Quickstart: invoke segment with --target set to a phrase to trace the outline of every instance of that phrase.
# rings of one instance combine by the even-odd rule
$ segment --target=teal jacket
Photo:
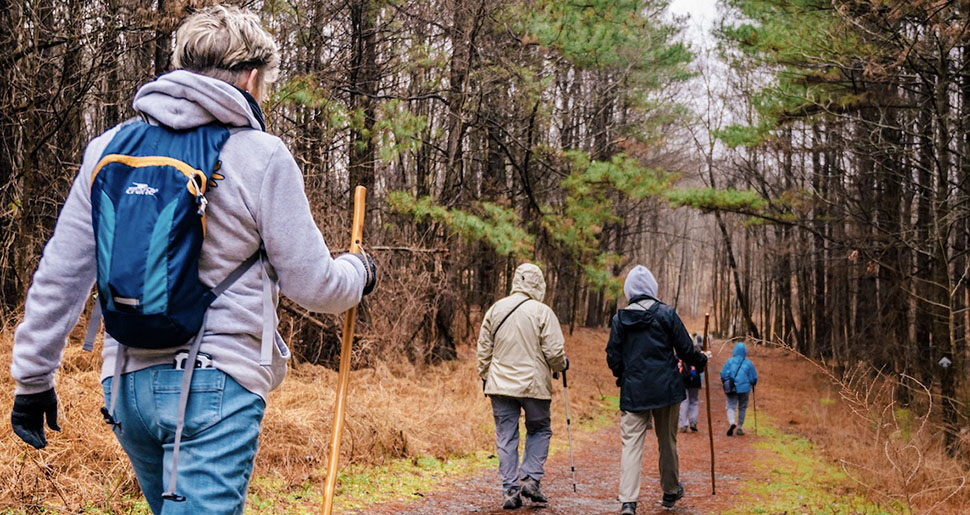
[[[751,361],[746,358],[746,345],[742,342],[738,342],[733,350],[733,357],[726,361],[721,370],[720,374],[722,383],[727,379],[734,378],[735,384],[735,391],[740,394],[749,393],[752,387],[757,384],[757,373],[755,367]]]

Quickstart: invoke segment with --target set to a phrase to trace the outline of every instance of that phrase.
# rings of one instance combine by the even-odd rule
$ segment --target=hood
[[[185,70],[176,70],[163,75],[141,87],[135,96],[133,103],[134,109],[151,117],[161,124],[176,130],[189,129],[215,122],[235,127],[249,127],[262,130],[260,121],[261,115],[257,116],[243,92],[229,83]]]
[[[650,270],[641,265],[636,265],[628,274],[624,286],[624,292],[627,300],[629,301],[638,296],[643,295],[648,295],[656,299],[658,286],[657,282]]]
[[[516,269],[512,282],[511,293],[523,293],[527,295],[531,298],[540,302],[543,301],[546,288],[546,284],[541,269],[536,265],[529,263],[524,263]]]
[[[632,309],[628,307],[628,308],[621,309],[617,312],[618,322],[623,326],[630,328],[646,327],[652,323],[654,316],[654,310]]]
[[[746,345],[742,342],[738,342],[735,346],[733,350],[733,357],[744,359],[746,356]]]

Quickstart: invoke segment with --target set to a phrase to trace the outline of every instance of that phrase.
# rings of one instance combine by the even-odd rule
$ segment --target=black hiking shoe
[[[727,436],[733,436],[736,428],[737,427],[735,424],[731,424],[727,432]]]
[[[547,500],[540,490],[540,485],[539,481],[527,476],[520,481],[521,487],[521,495],[536,503],[547,503]]]
[[[736,433],[737,436],[744,436],[745,434],[745,433],[741,427],[737,428]]]
[[[677,493],[671,494],[664,493],[662,499],[661,505],[665,508],[670,508],[674,507],[675,503],[682,498],[685,494],[685,490],[682,483],[679,486],[679,490]]]
[[[516,509],[522,506],[522,501],[520,495],[520,487],[511,487],[503,492],[503,509],[510,510]]]
[[[690,427],[691,432],[698,432],[698,429],[696,424],[691,424]]]
[[[635,515],[636,511],[636,507],[637,503],[635,502],[626,502],[622,503],[620,515]]]

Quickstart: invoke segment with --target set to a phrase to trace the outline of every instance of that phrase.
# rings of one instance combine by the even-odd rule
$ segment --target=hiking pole
[[[577,492],[576,473],[574,464],[573,449],[571,438],[571,422],[569,412],[569,408],[568,387],[565,369],[562,373],[564,393],[565,407],[567,427],[567,434],[570,457],[570,462],[573,484],[574,493]]]
[[[710,383],[709,379],[710,373],[710,360],[709,358],[707,369],[704,375],[705,381],[705,389],[708,429],[710,446],[711,464],[711,477],[712,495],[716,495],[715,468],[715,458],[714,449],[713,428],[711,414],[710,391]],[[710,313],[705,313],[703,344],[703,350],[708,352],[709,344],[709,337],[708,333]]]
[[[752,385],[752,393],[754,409],[755,432],[756,437],[758,434],[757,410],[756,387]]]
[[[350,363],[356,316],[356,305],[346,312],[343,328],[335,408],[324,499],[323,515],[328,515],[332,513],[334,495],[338,470],[340,440],[343,427],[350,370]],[[348,250],[352,253],[358,252],[361,246],[365,211],[366,188],[362,186],[357,186],[354,193],[354,201],[351,244]]]

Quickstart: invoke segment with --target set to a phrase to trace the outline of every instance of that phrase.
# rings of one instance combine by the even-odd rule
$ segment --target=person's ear
[[[252,69],[241,78],[239,86],[259,101],[257,88],[259,84],[258,69]]]

